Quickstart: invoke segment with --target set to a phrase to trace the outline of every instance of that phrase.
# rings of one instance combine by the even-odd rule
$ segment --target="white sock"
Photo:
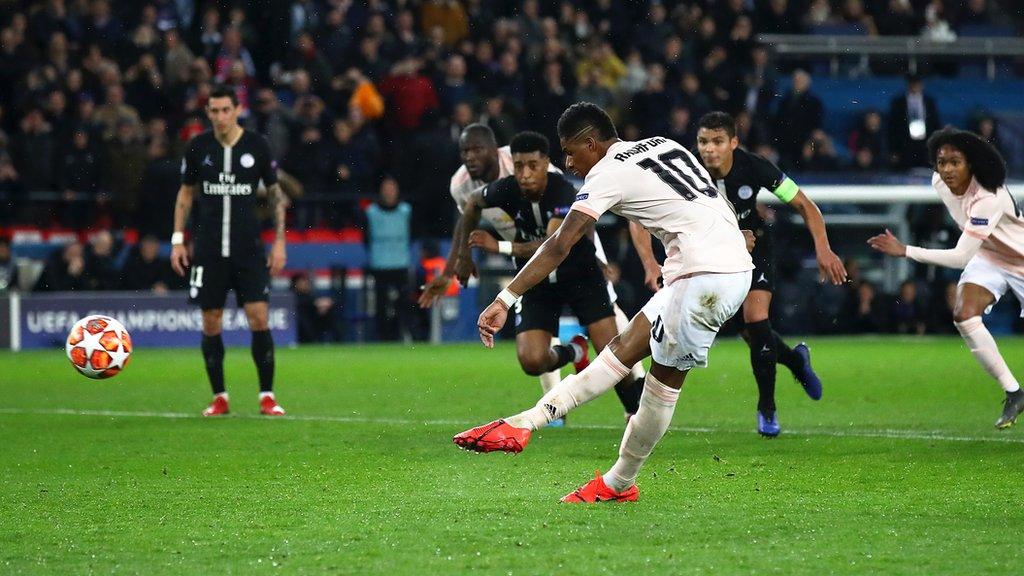
[[[274,399],[274,393],[272,392],[260,392],[259,395],[259,399],[261,400],[266,397],[271,397],[269,398]]]
[[[1015,392],[1021,388],[999,351],[995,340],[985,326],[980,316],[974,316],[962,322],[955,322],[955,325],[975,358],[988,374],[999,382],[1003,389],[1007,392]]]
[[[619,334],[623,333],[626,329],[630,321],[617,304],[613,306],[617,330]],[[637,362],[630,370],[630,379],[633,381],[644,378],[646,373],[642,362]]]
[[[618,460],[603,477],[604,483],[617,492],[622,492],[634,484],[641,467],[655,446],[665,433],[671,421],[680,391],[665,385],[648,373],[646,377],[644,391],[641,397],[639,410],[628,422],[620,447]]]
[[[543,374],[539,376],[540,383],[543,393],[546,394],[549,392],[560,382],[561,374],[560,370],[555,370]]]
[[[561,369],[556,369],[538,376],[539,378],[543,394],[547,393],[557,385],[561,379]],[[555,346],[560,344],[560,339],[554,336],[551,340],[551,346]]]
[[[226,391],[221,393],[215,394],[214,398],[223,398],[226,402],[229,398],[228,399],[228,394]]]
[[[550,391],[546,393],[534,407],[514,416],[504,419],[512,426],[535,430],[543,427],[553,421],[563,417],[571,410],[603,394],[626,376],[628,370],[614,355],[609,348],[605,348],[587,368],[578,374],[568,376]]]

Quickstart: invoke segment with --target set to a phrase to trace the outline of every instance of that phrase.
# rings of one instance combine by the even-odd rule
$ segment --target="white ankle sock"
[[[260,392],[259,395],[259,399],[261,400],[266,397],[274,398],[274,393],[272,392]]]
[[[539,379],[543,394],[546,394],[551,391],[560,382],[561,376],[560,370],[556,370],[539,375]]]
[[[587,368],[578,374],[568,376],[542,397],[534,407],[514,416],[504,419],[512,426],[529,428],[535,430],[545,426],[551,422],[564,416],[573,409],[599,396],[610,389],[630,372],[614,355],[607,347]]]
[[[556,369],[539,376],[540,383],[542,390],[542,394],[546,394],[556,386],[561,379],[561,369]],[[560,344],[560,339],[554,336],[551,340],[551,345],[555,346]]]
[[[227,392],[223,392],[221,393],[215,394],[214,398],[223,398],[226,402],[229,398]]]
[[[665,433],[671,421],[680,391],[665,385],[648,373],[646,377],[644,391],[641,397],[639,410],[628,422],[620,447],[618,460],[603,477],[604,483],[617,492],[622,492],[634,484],[641,467],[655,446]]]
[[[1006,392],[1014,392],[1020,389],[1019,383],[1010,371],[999,351],[995,340],[984,325],[981,316],[974,316],[962,322],[954,322],[957,328],[975,358],[990,376],[997,380]]]

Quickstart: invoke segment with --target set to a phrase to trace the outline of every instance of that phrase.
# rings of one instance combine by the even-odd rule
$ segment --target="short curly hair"
[[[963,153],[973,176],[983,188],[993,191],[1004,185],[1007,177],[1007,170],[1005,162],[998,150],[990,143],[974,133],[947,126],[933,133],[927,141],[929,163],[935,168],[939,149],[943,146],[949,145]]]
[[[589,128],[594,129],[597,133],[598,138],[603,141],[613,139],[618,137],[614,124],[609,115],[598,105],[588,102],[577,102],[564,111],[557,122],[557,133],[560,139],[568,139],[575,138]]]

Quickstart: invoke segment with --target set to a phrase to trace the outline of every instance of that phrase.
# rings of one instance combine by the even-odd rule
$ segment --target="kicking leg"
[[[638,407],[643,384],[634,380],[631,372],[626,374],[624,378],[615,385],[615,391],[624,410],[627,418],[636,413]],[[587,329],[596,351],[600,353],[618,333],[614,315],[589,324]]]
[[[467,449],[484,452],[495,451],[519,452],[526,446],[533,430],[546,426],[551,422],[565,416],[569,411],[599,396],[614,386],[629,373],[627,366],[638,362],[650,354],[649,338],[651,324],[643,313],[634,317],[625,331],[614,338],[590,365],[580,373],[568,376],[541,398],[535,406],[514,416],[465,431],[452,439],[459,446]]]

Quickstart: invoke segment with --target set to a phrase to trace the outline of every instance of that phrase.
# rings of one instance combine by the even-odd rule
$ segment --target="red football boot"
[[[201,413],[205,417],[225,415],[229,413],[229,406],[227,398],[223,396],[216,395],[210,405]]]
[[[260,398],[260,414],[268,416],[284,416],[286,411],[278,404],[273,396],[268,395]]]
[[[577,345],[582,351],[582,357],[577,361],[573,361],[574,369],[577,374],[589,366],[589,341],[587,337],[582,334],[577,334],[570,339],[570,344]]]
[[[616,492],[606,485],[600,472],[595,472],[596,477],[588,483],[562,498],[560,502],[573,503],[622,502],[634,502],[638,500],[639,491],[635,484],[622,492]]]
[[[498,420],[465,431],[453,437],[453,442],[461,448],[478,452],[484,452],[501,451],[515,453],[521,452],[529,442],[532,433],[531,429],[514,427],[502,420]]]

